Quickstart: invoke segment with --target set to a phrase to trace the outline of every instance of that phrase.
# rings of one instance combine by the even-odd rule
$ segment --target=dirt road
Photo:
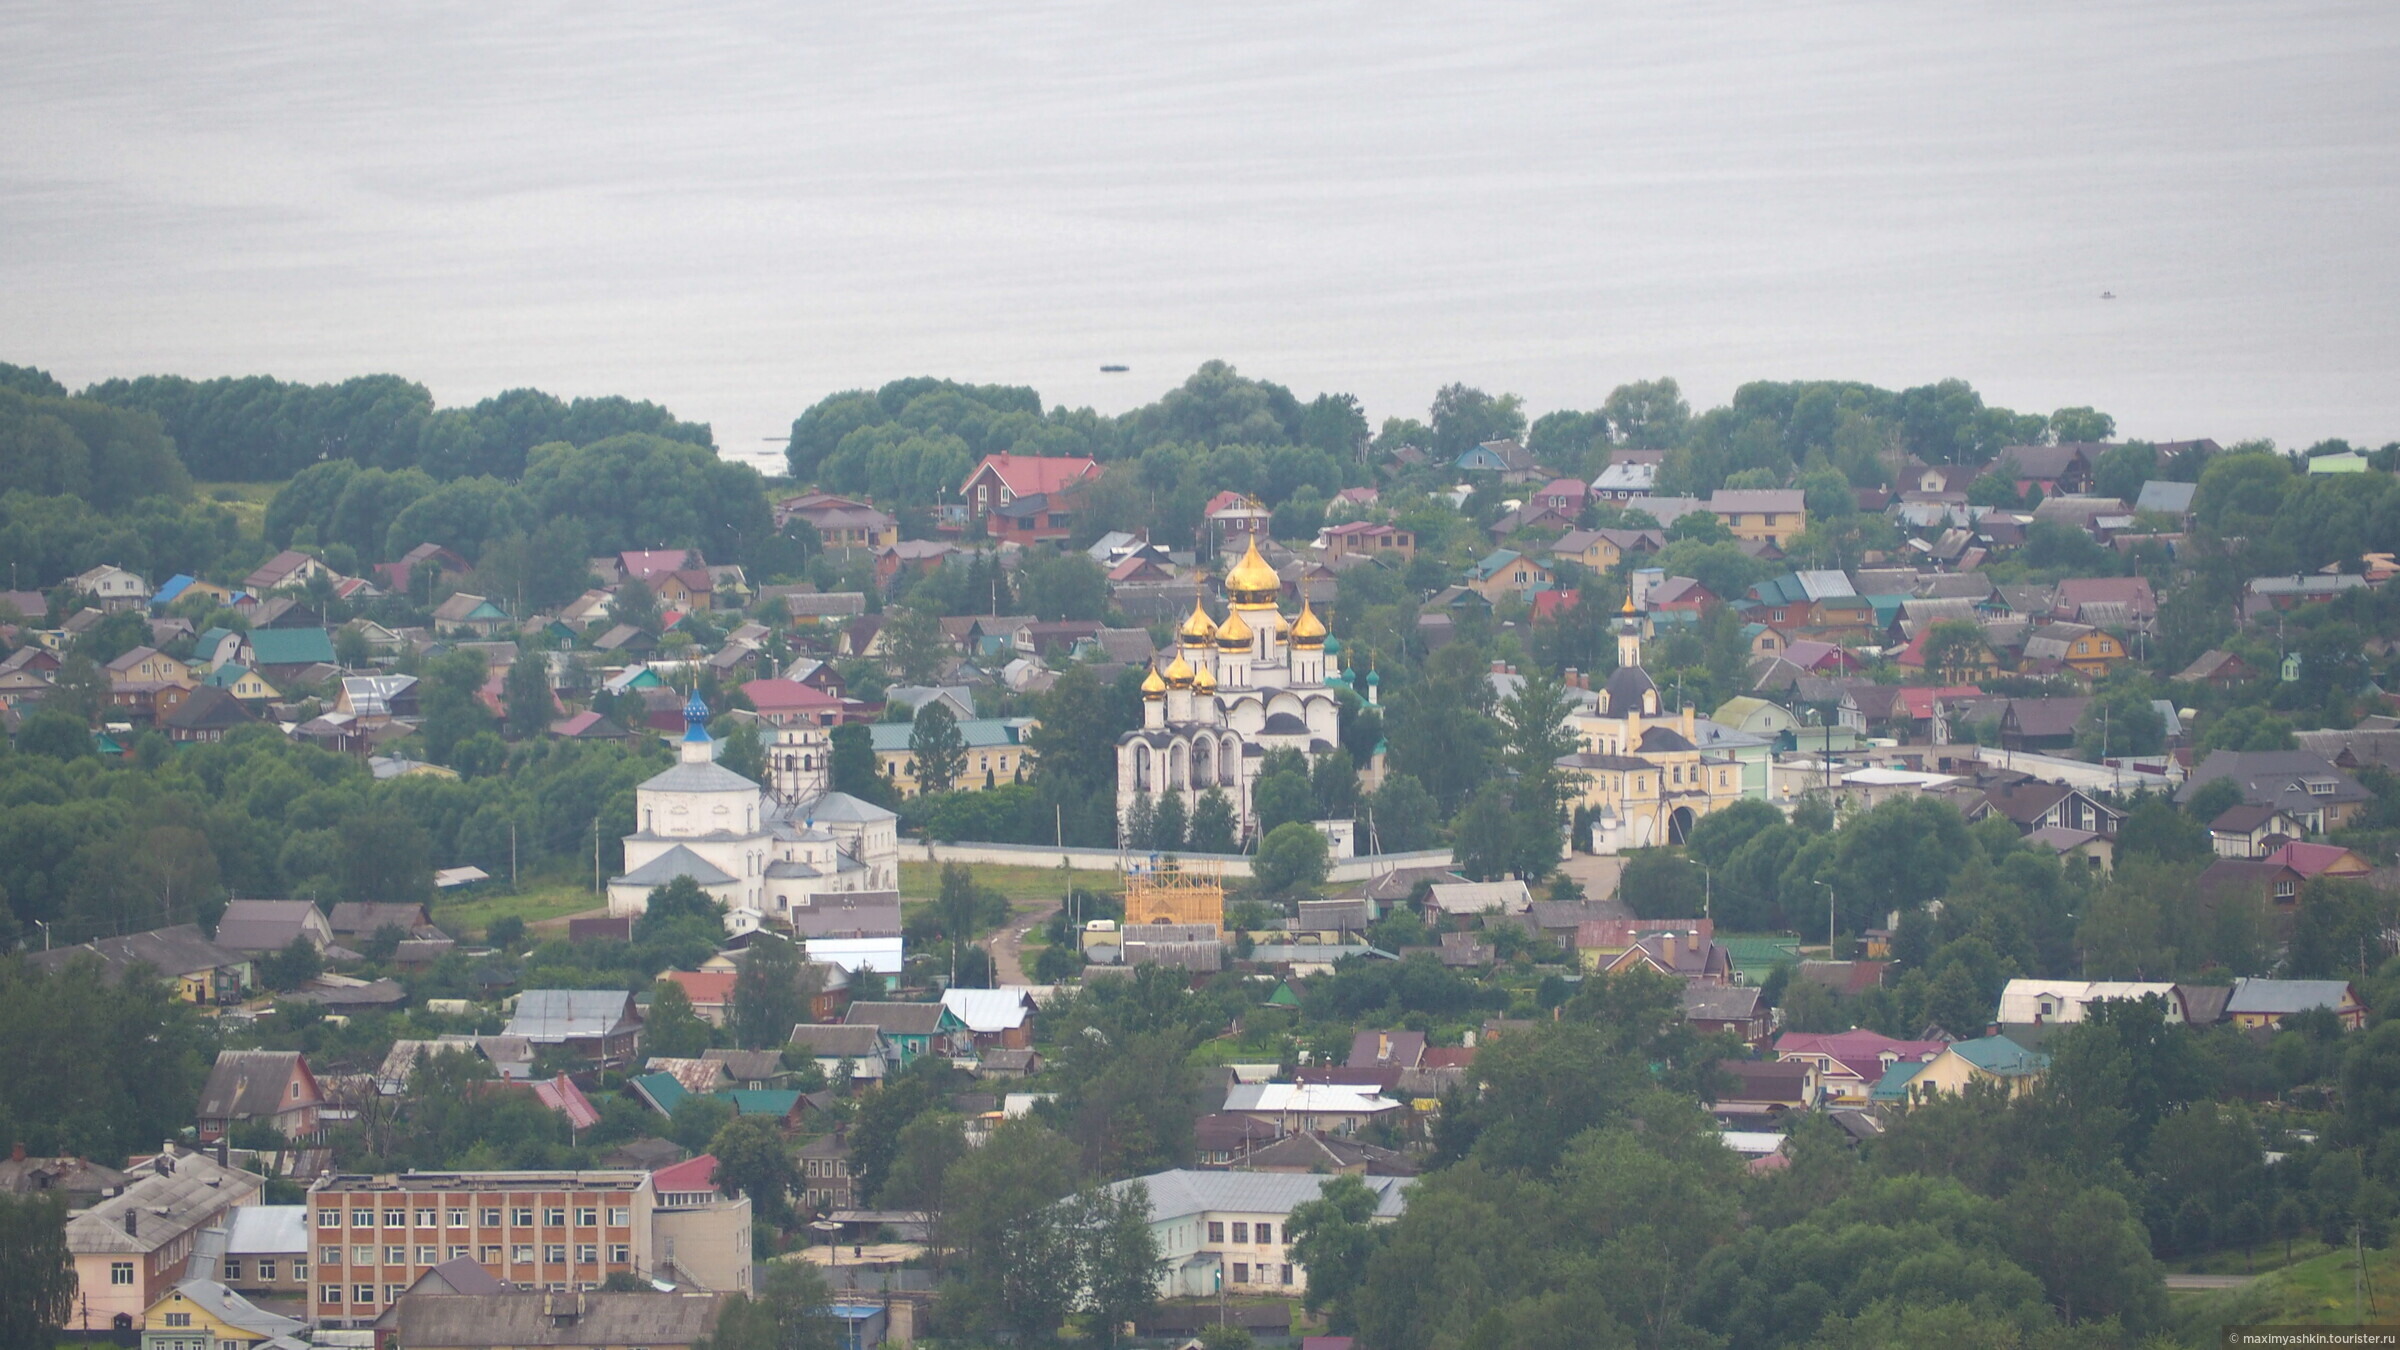
[[[993,960],[995,985],[1020,985],[1032,983],[1022,966],[1022,951],[1026,937],[1045,923],[1058,907],[1056,902],[1031,902],[1012,907],[1008,923],[988,941],[988,949]]]

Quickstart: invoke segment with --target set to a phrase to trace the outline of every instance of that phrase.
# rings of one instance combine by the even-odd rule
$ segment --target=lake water
[[[797,412],[828,391],[918,373],[1035,385],[1050,400],[1120,411],[1217,356],[1300,391],[1351,390],[1380,418],[1418,414],[1447,380],[1521,392],[1533,410],[1597,404],[1620,380],[1674,374],[1702,407],[1751,378],[1851,377],[1897,387],[1955,375],[2019,409],[2095,403],[2146,437],[2400,438],[2400,4],[1113,4],[325,6],[256,2],[201,11],[134,3],[0,5],[0,359],[45,365],[69,383],[151,371],[324,379],[386,369],[425,381],[446,405],[518,385],[652,398],[713,425],[728,451],[771,451]]]

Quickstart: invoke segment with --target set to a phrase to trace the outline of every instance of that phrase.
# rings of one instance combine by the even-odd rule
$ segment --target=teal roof
[[[1726,949],[1731,966],[1754,984],[1762,983],[1778,964],[1798,961],[1798,940],[1794,938],[1767,936],[1719,936],[1714,939],[1718,945]]]
[[[1523,556],[1515,550],[1502,549],[1494,552],[1475,564],[1471,570],[1472,574],[1479,579],[1485,579],[1497,574]]]
[[[956,724],[966,749],[976,749],[1022,744],[1022,734],[1031,719],[1019,718],[960,719]],[[913,723],[869,723],[872,746],[878,752],[901,752],[910,750],[914,731]]]
[[[735,1089],[718,1094],[732,1103],[737,1115],[761,1115],[781,1117],[789,1114],[802,1094],[796,1090],[758,1089]]]
[[[324,628],[256,629],[248,636],[256,662],[259,666],[302,665],[313,663],[333,664],[336,658],[329,632]]]
[[[1796,574],[1786,573],[1757,583],[1753,588],[1753,594],[1757,602],[1764,604],[1797,604],[1806,603],[1809,597]]]
[[[671,1116],[677,1106],[691,1095],[671,1074],[660,1072],[635,1077],[629,1084],[659,1112]]]
[[[1925,1061],[1904,1060],[1895,1062],[1871,1089],[1870,1099],[1877,1102],[1900,1101],[1906,1098],[1908,1085],[1925,1066]]]
[[[205,685],[223,688],[229,688],[243,678],[251,673],[248,667],[230,662],[207,674],[203,682]]]
[[[1874,607],[1874,621],[1878,627],[1887,627],[1897,619],[1902,605],[1910,597],[1879,595],[1863,597]]]
[[[2004,1035],[1991,1035],[1974,1040],[1955,1043],[1949,1049],[1976,1067],[1997,1076],[2008,1077],[2036,1074],[2046,1070],[2050,1062],[2049,1055],[2028,1050]]]

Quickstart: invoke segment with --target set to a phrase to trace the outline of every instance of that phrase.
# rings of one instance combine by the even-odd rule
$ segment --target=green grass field
[[[282,483],[196,483],[194,487],[196,499],[229,508],[236,516],[242,531],[254,537],[263,533],[263,521],[266,509]]]
[[[463,932],[480,938],[491,922],[509,914],[520,917],[529,925],[605,906],[605,897],[594,897],[587,883],[555,882],[530,882],[515,894],[487,886],[482,892],[457,901],[437,901],[432,913],[436,923],[449,930]]]
[[[2221,1328],[2228,1325],[2290,1324],[2335,1326],[2400,1322],[2400,1250],[2367,1250],[2364,1299],[2358,1296],[2357,1262],[2349,1249],[2339,1249],[2263,1276],[2242,1289],[2176,1295],[2171,1315],[2180,1338],[2186,1345],[2217,1345]]]
[[[1019,910],[1040,901],[1046,909],[1062,898],[1061,874],[1058,869],[990,864],[970,864],[977,884],[1002,891]],[[939,894],[941,864],[902,861],[900,887],[904,900],[930,899]],[[1068,873],[1074,885],[1096,893],[1116,893],[1120,888],[1114,873],[1078,870]]]

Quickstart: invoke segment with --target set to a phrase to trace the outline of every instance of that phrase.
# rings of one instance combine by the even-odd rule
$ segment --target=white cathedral
[[[1277,606],[1282,580],[1258,553],[1254,537],[1247,552],[1225,578],[1230,607],[1222,624],[1213,621],[1199,599],[1179,630],[1175,659],[1162,672],[1154,666],[1143,685],[1144,726],[1121,737],[1117,754],[1117,810],[1121,836],[1138,799],[1178,795],[1189,812],[1210,789],[1222,790],[1234,809],[1238,834],[1246,840],[1256,832],[1252,792],[1266,751],[1286,747],[1300,751],[1312,764],[1336,747],[1339,737],[1338,672],[1328,671],[1327,630],[1304,598],[1299,615],[1288,619]]]
[[[726,927],[736,933],[751,931],[808,906],[816,895],[898,889],[897,815],[845,793],[826,791],[824,732],[814,727],[784,731],[769,753],[775,792],[717,763],[717,746],[705,728],[709,709],[695,692],[685,709],[686,728],[675,765],[637,786],[637,830],[623,838],[626,871],[607,884],[611,916],[640,915],[652,889],[685,875],[726,906]]]

